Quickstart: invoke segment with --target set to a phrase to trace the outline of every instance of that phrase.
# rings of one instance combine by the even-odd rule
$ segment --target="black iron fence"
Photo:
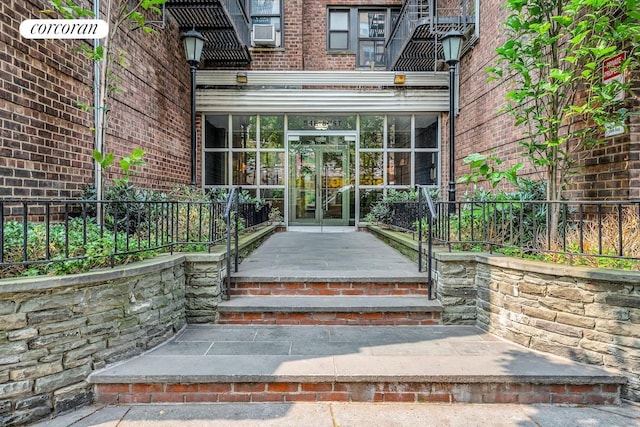
[[[97,267],[108,266],[140,259],[162,252],[171,252],[179,250],[205,251],[226,240],[225,203],[210,201],[106,201],[84,200],[16,200],[2,199],[0,205],[0,277],[9,277],[28,274],[47,274],[70,273]],[[235,203],[233,211],[234,223],[241,229],[248,229],[268,221],[270,206],[253,203]]]
[[[449,249],[497,251],[508,254],[570,264],[620,268],[640,268],[640,201],[561,201],[557,202],[535,201],[474,201],[454,202],[455,214],[449,214],[451,206],[449,202],[434,203],[434,215],[430,219],[425,197],[419,202],[394,203],[391,210],[394,214],[389,224],[417,234],[420,226],[433,228],[429,234],[434,244],[446,245]]]

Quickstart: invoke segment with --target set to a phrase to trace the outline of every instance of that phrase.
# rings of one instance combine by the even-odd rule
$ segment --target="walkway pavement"
[[[398,281],[412,281],[419,277],[426,281],[426,273],[418,273],[417,264],[413,262],[369,233],[361,232],[328,232],[320,233],[298,232],[286,232],[273,235],[240,264],[238,273],[234,273],[234,277],[244,279],[278,278],[282,281],[293,279],[311,278],[321,280],[340,280],[363,281],[372,277],[385,278],[392,278]]]
[[[554,355],[540,353],[503,340],[472,326],[293,326],[271,325],[189,325],[171,340],[142,355],[90,375],[91,381],[98,383],[205,382],[212,381],[259,382],[278,381],[282,382],[359,381],[384,381],[390,379],[407,382],[441,381],[446,382],[457,380],[467,383],[536,380],[547,384],[550,377],[555,381],[573,383],[577,379],[597,379],[605,383],[615,382],[610,373],[596,366],[580,364]]]
[[[493,336],[473,326],[396,327],[225,325],[189,325],[170,341],[140,356],[92,375],[92,380],[98,382],[138,382],[179,378],[180,382],[203,381],[208,377],[248,381],[273,377],[293,379],[375,377],[402,375],[404,380],[431,377],[493,378],[550,376],[556,378],[571,376],[605,377],[608,373],[598,367],[583,365],[550,355],[536,352]],[[168,426],[206,427],[283,426],[326,427],[519,426],[565,427],[570,426],[640,426],[640,405],[576,407],[537,405],[483,404],[341,403],[320,402],[316,403],[270,403],[158,404],[85,407],[36,425],[50,427],[74,426],[127,427]],[[368,277],[385,275],[401,280],[413,280],[418,274],[416,265],[367,233],[333,233],[315,234],[288,232],[275,234],[240,265],[239,276],[248,277],[312,278],[364,280]]]
[[[203,427],[428,427],[603,427],[627,427],[640,426],[640,407],[627,405],[617,406],[574,407],[543,405],[475,404],[410,404],[316,403],[295,403],[255,404],[156,405],[94,406],[84,408],[35,425],[39,427]]]

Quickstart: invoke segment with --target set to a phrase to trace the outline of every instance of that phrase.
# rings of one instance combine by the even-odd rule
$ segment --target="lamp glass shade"
[[[199,32],[194,29],[182,34],[182,38],[185,50],[185,54],[187,62],[196,64],[200,62],[202,52],[205,39]]]
[[[460,52],[463,39],[463,35],[457,31],[450,31],[444,35],[441,41],[443,49],[444,55],[444,61],[449,64],[453,63],[454,64],[458,62],[460,58]]]

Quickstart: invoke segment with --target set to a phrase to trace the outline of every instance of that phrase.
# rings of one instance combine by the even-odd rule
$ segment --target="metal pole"
[[[325,164],[323,167],[323,175],[322,180],[324,180],[324,186],[321,181],[320,190],[321,188],[320,200],[322,201],[321,206],[321,232],[323,232],[324,218],[325,215],[328,210],[328,206],[329,202],[328,197],[329,197],[328,190],[328,180],[327,176],[328,172],[328,165]]]
[[[101,65],[100,61],[94,61],[93,91],[94,103],[94,150],[95,150],[105,155],[102,128],[100,121],[100,107],[102,109],[100,91],[100,69]],[[103,224],[103,206],[100,202],[104,197],[103,192],[102,167],[100,163],[94,160],[94,183],[96,194],[96,220],[99,224]],[[100,10],[100,0],[94,0],[93,9],[94,16],[97,20],[101,17]],[[100,47],[100,39],[94,39],[93,42],[94,53]]]
[[[227,234],[226,243],[227,247],[226,271],[225,284],[226,284],[225,288],[224,300],[230,300],[230,291],[231,269],[231,230],[229,216],[226,216],[226,223],[227,228],[226,232]]]
[[[239,199],[241,192],[241,187],[239,187],[238,192],[235,196],[235,210],[236,214],[235,219],[234,236],[235,244],[234,267],[234,271],[238,273],[239,253],[239,246],[238,242],[239,234],[239,223],[240,219],[239,204]]]
[[[422,240],[423,230],[422,225],[423,211],[422,206],[423,202],[422,187],[417,186],[418,196],[418,271],[422,273],[422,264],[423,264],[422,260],[423,256],[422,249]]]
[[[428,299],[433,299],[433,279],[432,275],[433,261],[433,234],[432,230],[433,224],[433,218],[430,213],[428,216],[428,248],[427,261],[428,275],[427,279],[428,283]]]
[[[449,208],[448,210],[450,215],[455,215],[456,211],[455,200],[455,195],[456,191],[455,186],[455,73],[456,63],[452,61],[449,65],[449,143],[449,196],[448,194]]]
[[[191,70],[191,185],[195,186],[197,184],[196,173],[197,166],[196,157],[197,146],[196,123],[196,101],[195,97],[196,83],[196,71],[197,63],[193,62],[190,62]]]

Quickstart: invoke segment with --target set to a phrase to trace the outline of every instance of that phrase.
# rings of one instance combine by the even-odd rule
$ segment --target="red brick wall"
[[[628,124],[628,131],[623,134],[603,139],[604,143],[582,154],[580,163],[585,168],[572,179],[573,185],[571,189],[571,195],[582,195],[586,198],[603,200],[636,199],[640,197],[640,121],[637,114],[632,115]],[[627,96],[627,108],[636,112],[640,111],[640,101],[637,94],[640,89],[640,80],[637,75],[634,80],[635,96]]]
[[[39,41],[23,39],[19,33],[19,25],[24,19],[36,17],[44,2],[10,0],[0,3],[0,85],[1,154],[0,161],[0,196],[19,197],[67,197],[91,181],[91,167],[90,149],[91,143],[90,116],[72,105],[78,101],[87,103],[91,96],[87,86],[91,73],[80,56],[58,41]],[[71,42],[68,46],[75,46],[80,42]]]
[[[462,176],[471,170],[462,161],[467,155],[477,152],[488,155],[493,152],[504,161],[503,165],[507,168],[522,160],[517,142],[521,136],[521,130],[512,125],[513,119],[504,113],[498,113],[505,101],[506,88],[498,82],[487,82],[488,75],[484,70],[495,62],[496,58],[495,48],[506,41],[503,31],[499,31],[500,25],[508,16],[500,0],[488,0],[483,2],[480,11],[480,37],[475,46],[463,57],[459,67],[460,71],[459,102],[460,113],[456,120],[456,137],[455,141],[456,177]],[[442,127],[443,131],[442,147],[444,151],[442,159],[448,159],[449,142],[448,135],[448,121],[445,116]],[[461,198],[466,190],[472,190],[462,185],[457,185],[457,199]],[[448,178],[448,160],[442,164]],[[488,185],[483,185],[486,190]]]
[[[503,165],[505,169],[520,161],[526,162],[522,174],[539,180],[541,175],[537,175],[522,155],[518,142],[523,129],[514,126],[512,116],[498,112],[505,101],[506,85],[496,82],[487,82],[486,68],[494,65],[496,58],[495,49],[506,41],[502,25],[508,14],[500,0],[485,0],[480,11],[480,38],[474,48],[463,57],[460,66],[461,73],[460,86],[460,114],[456,120],[456,177],[469,173],[469,168],[463,164],[463,158],[474,152],[489,154],[493,152],[504,161]],[[640,159],[639,119],[635,115],[631,122],[630,131],[617,137],[603,138],[604,144],[591,151],[580,154],[578,158],[584,168],[571,178],[572,185],[565,195],[575,199],[626,199],[640,196]],[[448,177],[448,122],[445,115],[442,128],[443,166],[444,176]],[[635,97],[629,97],[630,107],[638,111],[640,104]],[[467,189],[464,185],[457,185],[458,200]],[[443,187],[446,195],[447,178],[445,178]]]
[[[630,134],[629,141],[629,161],[628,165],[629,175],[629,196],[633,199],[640,199],[640,115],[636,114],[631,117],[629,125]],[[635,91],[631,101],[633,110],[637,112],[640,110],[640,72],[635,77],[634,83]]]
[[[84,112],[75,106],[76,102],[92,105],[93,94],[89,86],[92,82],[93,64],[73,49],[85,41],[41,40],[24,40],[19,33],[19,25],[23,20],[44,17],[40,12],[48,3],[43,0],[4,0],[0,5],[0,152],[0,197],[36,197],[57,198],[78,197],[83,187],[93,183],[93,112]],[[177,27],[170,24],[151,37],[136,31],[123,47],[128,52],[131,65],[122,77],[123,92],[111,106],[109,132],[106,143],[106,151],[116,153],[117,159],[138,147],[145,149],[147,164],[134,179],[138,184],[168,189],[175,182],[189,182],[190,113],[189,70],[183,56]],[[116,172],[120,169],[115,165],[109,172]]]
[[[333,53],[327,52],[327,44],[326,19],[328,6],[341,6],[364,7],[373,5],[386,7],[393,6],[398,6],[403,3],[399,0],[384,2],[373,0],[364,1],[346,0],[338,2],[327,0],[285,0],[284,5],[284,49],[265,49],[255,48],[251,50],[252,60],[251,69],[258,70],[306,70],[313,71],[322,70],[335,71],[354,70],[356,65],[356,53]]]
[[[46,4],[45,0],[6,0],[0,4],[0,143],[0,197],[76,197],[84,186],[93,182],[93,165],[91,154],[93,149],[92,114],[73,107],[76,101],[91,104],[92,64],[71,48],[82,42],[24,40],[18,33],[19,23],[25,19],[37,17]],[[174,183],[188,183],[190,179],[190,105],[189,70],[184,60],[178,30],[169,19],[168,27],[151,36],[135,32],[124,44],[124,49],[129,52],[130,66],[122,76],[124,91],[112,106],[106,152],[115,152],[118,158],[138,147],[146,149],[146,164],[133,179],[139,185],[168,190]],[[482,3],[480,40],[461,62],[460,113],[456,121],[456,176],[469,172],[461,160],[472,152],[495,153],[508,167],[522,159],[517,142],[522,130],[514,126],[512,118],[497,111],[504,101],[505,85],[487,81],[484,70],[496,60],[495,47],[504,42],[504,32],[499,29],[508,14],[499,0],[488,0]],[[287,0],[284,6],[284,47],[279,49],[252,49],[252,70],[355,70],[355,54],[328,53],[326,49],[326,10],[330,0]],[[633,117],[630,128],[631,133],[611,138],[602,146],[583,155],[586,168],[572,180],[574,185],[569,195],[576,198],[623,198],[640,196],[640,146],[638,116]],[[448,178],[448,123],[445,114],[443,122],[442,148],[443,184],[445,191]],[[399,0],[390,2],[346,0],[339,5],[401,5]],[[119,170],[117,166],[109,171],[109,177],[116,177]],[[464,193],[465,187],[458,184],[458,198]],[[638,111],[638,101],[630,99],[633,108]]]
[[[162,190],[172,188],[176,183],[185,184],[190,183],[191,171],[190,165],[191,151],[191,116],[190,71],[185,59],[179,29],[169,19],[166,27],[151,35],[138,32],[130,33],[130,37],[123,37],[124,50],[128,52],[129,64],[122,76],[124,93],[117,95],[114,113],[110,119],[107,140],[107,151],[115,151],[117,156],[128,155],[133,148],[140,147],[146,151],[144,159],[146,163],[131,180],[139,185]],[[115,167],[110,172],[119,173],[119,168]]]

